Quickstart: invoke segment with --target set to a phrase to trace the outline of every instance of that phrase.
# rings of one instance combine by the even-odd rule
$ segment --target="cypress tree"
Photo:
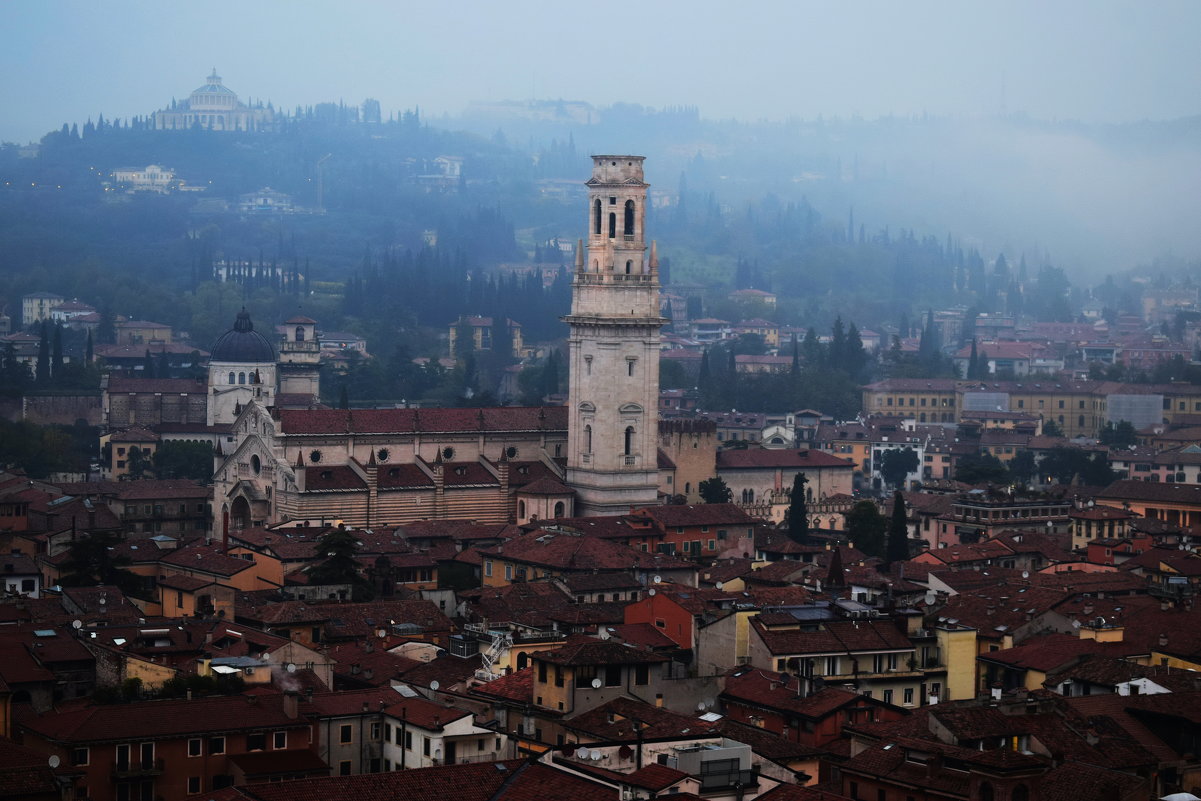
[[[894,494],[892,514],[888,534],[886,558],[883,566],[886,570],[893,563],[907,560],[909,556],[908,545],[908,529],[905,502],[901,491],[897,490]]]
[[[805,487],[807,483],[807,478],[804,473],[799,472],[795,475],[791,493],[788,515],[788,535],[794,542],[804,545],[809,544],[810,531],[807,513],[807,505]]]
[[[51,370],[50,374],[52,379],[60,378],[62,374],[63,358],[62,326],[56,322],[53,327],[51,357]]]
[[[92,333],[91,329],[88,328],[85,351],[85,363],[89,366],[94,360],[94,349]]]
[[[969,380],[974,380],[978,378],[979,366],[977,348],[977,342],[974,337],[971,343],[971,349],[968,363],[965,378]]]
[[[48,323],[44,319],[41,326],[35,375],[36,381],[40,384],[46,383],[50,377],[50,363],[48,333]]]

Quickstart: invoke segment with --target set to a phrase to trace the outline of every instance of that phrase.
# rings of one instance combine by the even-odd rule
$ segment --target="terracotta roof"
[[[837,653],[845,654],[849,651],[890,651],[913,650],[914,646],[896,627],[891,621],[829,621],[818,631],[806,631],[797,629],[769,631],[754,617],[751,622],[754,630],[771,653],[776,655]]]
[[[492,407],[483,409],[437,408],[433,409],[362,409],[278,410],[281,432],[286,435],[327,434],[384,434],[482,431],[566,431],[567,411],[565,407]]]
[[[757,521],[736,505],[731,503],[684,505],[663,505],[640,508],[634,511],[633,515],[649,517],[660,525],[665,527],[688,526],[754,525]]]
[[[183,394],[191,393],[206,394],[208,390],[206,381],[199,379],[139,378],[114,373],[109,376],[108,385],[108,394],[137,393]]]
[[[526,704],[531,704],[534,673],[533,667],[528,667],[484,684],[477,685],[471,689],[471,693],[488,696],[511,702]]]
[[[591,781],[544,764],[532,764],[524,760],[509,760],[504,762],[463,764],[343,777],[331,777],[274,783],[263,783],[236,788],[241,797],[258,801],[410,801],[446,801],[449,791],[456,801],[544,801],[548,799],[571,799],[575,801],[618,801],[619,795],[616,788]]]
[[[307,727],[307,722],[300,718],[289,718],[283,709],[283,695],[273,694],[148,701],[114,705],[89,706],[46,714],[22,721],[21,726],[36,732],[50,740],[68,743],[104,742],[175,737],[189,734],[212,733],[253,729]]]
[[[556,479],[547,476],[543,476],[522,486],[518,491],[519,494],[542,495],[546,496],[565,495],[569,495],[574,494],[574,490],[564,484]]]
[[[298,774],[328,774],[329,766],[311,749],[289,749],[236,754],[229,756],[229,761],[240,769],[248,779],[254,778],[275,777],[282,775],[294,776]]]
[[[1130,480],[1117,480],[1095,496],[1100,499],[1137,502],[1148,501],[1163,503],[1188,504],[1201,507],[1201,485]]]
[[[585,733],[592,738],[607,742],[634,741],[640,737],[645,740],[664,739],[694,739],[718,736],[717,730],[713,723],[689,716],[676,713],[664,708],[627,698],[616,698],[562,723],[569,730]]]
[[[543,530],[536,530],[492,548],[481,549],[481,553],[487,557],[564,570],[590,571],[595,570],[628,570],[632,569],[661,570],[693,567],[691,563],[668,555],[644,552],[600,537],[560,533]]]
[[[801,696],[798,691],[798,680],[790,675],[763,670],[742,668],[728,674],[721,697],[727,701],[748,703],[761,707],[785,711],[812,721],[821,720],[848,706],[852,706],[866,702],[858,694],[837,688],[827,687],[809,696]]]
[[[431,731],[438,731],[448,723],[471,716],[471,712],[455,708],[449,708],[421,697],[404,697],[384,709],[385,713],[395,718],[404,720],[409,724]]]
[[[183,569],[200,571],[226,577],[236,574],[253,566],[252,562],[222,553],[219,547],[214,545],[197,545],[163,552],[163,555],[157,560],[162,564]]]
[[[717,470],[768,468],[795,468],[803,471],[806,468],[854,468],[854,463],[850,460],[840,458],[816,449],[791,450],[785,449],[753,449],[749,448],[717,451]]]
[[[608,665],[658,663],[669,661],[668,657],[654,652],[617,643],[610,640],[602,640],[585,636],[568,637],[566,644],[550,650],[537,652],[534,656],[535,659],[562,665]]]

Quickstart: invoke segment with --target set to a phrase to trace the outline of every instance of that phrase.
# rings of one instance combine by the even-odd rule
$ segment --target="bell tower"
[[[647,255],[644,227],[648,184],[643,181],[643,156],[593,156],[593,175],[588,181],[588,247],[585,255],[582,240],[577,247],[571,314],[563,318],[569,325],[569,425],[566,479],[577,495],[576,513],[586,515],[626,514],[631,507],[657,504],[658,471],[657,448],[660,327],[667,321],[660,316],[658,268],[654,244]]]

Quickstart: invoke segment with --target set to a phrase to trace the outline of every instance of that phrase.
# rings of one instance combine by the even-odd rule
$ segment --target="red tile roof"
[[[840,458],[816,449],[789,450],[785,449],[753,449],[749,448],[717,451],[717,470],[768,468],[787,468],[801,470],[808,468],[845,468],[849,470],[855,466],[853,461]]]
[[[430,801],[447,801],[448,795],[456,801],[546,801],[550,799],[570,799],[574,801],[619,801],[618,789],[541,764],[532,764],[524,760],[509,760],[504,762],[463,764],[380,773],[250,785],[238,789],[241,797],[258,801]]]
[[[565,407],[493,407],[482,409],[437,408],[433,409],[362,409],[278,410],[281,432],[286,435],[337,434],[453,433],[471,431],[566,431],[567,411]]]
[[[651,651],[614,642],[585,636],[572,636],[561,646],[545,651],[540,651],[533,655],[535,659],[562,665],[610,665],[659,663],[669,661],[668,657]]]
[[[403,698],[385,708],[384,712],[392,717],[403,720],[407,723],[431,731],[440,731],[446,724],[472,715],[469,711],[444,706],[421,697]]]
[[[144,701],[125,704],[90,706],[49,713],[22,721],[20,725],[53,741],[68,743],[106,742],[128,740],[135,738],[153,739],[183,736],[193,734],[240,731],[254,729],[307,727],[307,722],[300,718],[290,718],[283,710],[283,696],[278,694],[263,694],[254,696],[235,696],[173,700]]]
[[[713,723],[628,698],[616,698],[564,722],[563,726],[569,730],[583,733],[597,740],[608,742],[634,741],[640,737],[645,740],[664,739],[697,739],[720,736]]]

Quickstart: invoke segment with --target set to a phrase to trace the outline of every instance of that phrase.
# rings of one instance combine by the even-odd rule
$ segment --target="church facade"
[[[397,525],[423,519],[472,519],[487,523],[523,522],[536,517],[615,514],[658,503],[658,363],[660,326],[658,274],[654,246],[647,247],[644,232],[647,185],[643,180],[642,156],[596,156],[588,190],[588,252],[577,249],[570,324],[569,406],[468,409],[351,409],[287,408],[287,395],[308,393],[318,380],[304,344],[312,340],[311,320],[289,320],[278,368],[273,350],[243,317],[213,348],[210,406],[213,422],[232,421],[234,443],[216,458],[214,502],[232,529],[294,521],[341,522],[360,527]]]

